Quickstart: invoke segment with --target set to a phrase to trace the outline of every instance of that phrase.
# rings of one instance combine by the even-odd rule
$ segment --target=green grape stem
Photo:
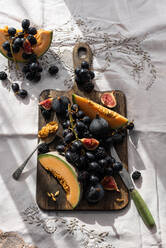
[[[72,113],[71,108],[71,104],[68,104],[69,120],[70,120],[71,128],[76,138],[76,140],[79,140],[77,132],[74,130],[74,121],[72,115],[71,111]]]

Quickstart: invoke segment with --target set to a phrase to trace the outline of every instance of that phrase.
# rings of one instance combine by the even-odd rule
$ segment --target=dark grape
[[[88,116],[84,116],[82,119],[83,123],[87,125],[89,125],[91,121],[90,117]]]
[[[87,151],[85,154],[87,159],[89,160],[87,161],[95,161],[95,155],[91,152]]]
[[[78,176],[78,179],[79,181],[84,183],[85,181],[89,180],[90,175],[89,174],[87,171],[82,171],[84,172],[80,172]]]
[[[99,159],[105,158],[107,155],[105,150],[104,147],[100,146],[96,149],[95,154],[96,158]]]
[[[91,79],[95,78],[95,73],[93,71],[89,71],[90,75],[90,77]]]
[[[9,41],[5,41],[2,46],[4,50],[9,51],[10,51],[10,42]]]
[[[95,175],[92,174],[92,176],[91,174],[89,180],[92,185],[96,185],[95,184],[99,183],[99,178]]]
[[[28,93],[26,90],[22,89],[18,91],[19,98],[20,97],[23,99],[27,97]]]
[[[64,122],[63,121],[62,125],[64,129],[68,129],[66,128],[70,127],[70,120],[68,120]]]
[[[76,122],[76,126],[79,131],[84,130],[86,128],[85,124],[81,121],[77,120]]]
[[[111,167],[107,167],[109,168],[105,168],[105,173],[106,175],[111,176],[113,175],[113,168]]]
[[[89,63],[87,61],[83,61],[81,64],[81,68],[86,69],[90,70],[89,69]]]
[[[51,66],[50,66],[48,71],[50,74],[51,75],[56,75],[57,74],[59,70],[57,66],[53,65]]]
[[[35,82],[39,82],[41,79],[41,75],[38,71],[37,73],[35,73],[33,81]]]
[[[71,133],[73,132],[69,133],[64,137],[64,141],[67,145],[68,144],[73,141],[73,140],[75,137],[73,133]]]
[[[22,43],[21,37],[20,39],[19,37],[15,39],[13,43],[14,46],[19,47],[23,44]]]
[[[136,180],[140,178],[141,176],[141,172],[136,170],[136,171],[133,172],[132,175],[133,180]]]
[[[19,85],[17,83],[13,83],[11,87],[12,87],[13,92],[15,92],[15,93],[19,91]]]
[[[34,72],[27,72],[25,76],[27,80],[32,81],[33,80],[35,75]]]
[[[13,27],[9,27],[8,29],[8,33],[10,36],[14,36],[16,33],[16,29]]]
[[[102,159],[98,161],[99,165],[101,165],[103,167],[107,166],[108,164],[106,159]]]
[[[27,40],[32,44],[30,45],[34,45],[37,44],[37,40],[36,39],[33,35],[29,34],[27,37]]]
[[[30,71],[29,66],[30,65],[25,65],[22,70],[22,72],[26,74],[26,73]]]
[[[34,27],[29,27],[27,31],[28,34],[35,35],[37,32],[36,28]]]
[[[27,29],[28,29],[30,25],[30,21],[28,19],[24,19],[23,21],[22,19],[22,28],[26,30]]]
[[[113,170],[116,172],[120,171],[120,169],[121,171],[123,167],[122,163],[119,162],[115,162],[113,165]]]
[[[75,74],[78,76],[79,76],[80,70],[80,68],[78,66],[75,70]]]
[[[65,146],[61,144],[56,146],[56,150],[59,152],[64,152],[65,150]]]
[[[100,167],[101,168],[99,164],[97,162],[93,161],[94,162],[89,163],[88,170],[89,171],[97,172],[100,171]]]
[[[86,82],[90,81],[90,75],[88,70],[86,69],[82,69],[84,68],[80,69],[79,77],[82,82]]]
[[[29,65],[30,71],[35,72],[38,70],[38,63],[32,62],[34,63],[32,63]]]
[[[108,165],[112,165],[115,161],[115,159],[114,158],[110,156],[106,156],[105,158],[107,161]]]
[[[76,147],[76,148],[78,151],[82,149],[83,146],[81,141],[77,140],[75,141],[74,141],[72,145],[75,147]]]
[[[131,122],[127,125],[127,129],[132,130],[134,128],[134,124],[135,123]]]
[[[65,156],[66,160],[70,163],[72,163],[73,162],[72,153],[71,151],[66,151]]]
[[[83,118],[85,114],[84,113],[82,110],[80,110],[76,113],[76,117],[80,119],[81,118]]]
[[[72,132],[68,129],[64,129],[62,134],[64,138],[68,133]]]
[[[79,161],[79,165],[78,169],[82,170],[83,169],[86,167],[86,158],[83,154],[81,157],[80,155]]]
[[[2,80],[2,81],[7,79],[7,75],[6,72],[2,71],[0,73],[0,80]]]

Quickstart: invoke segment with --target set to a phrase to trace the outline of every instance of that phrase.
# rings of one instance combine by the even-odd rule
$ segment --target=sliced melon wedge
[[[37,40],[37,44],[33,46],[32,45],[33,51],[37,56],[38,58],[44,54],[48,49],[50,46],[52,41],[53,31],[47,31],[42,29],[38,29],[40,30],[37,30],[37,34],[35,35],[34,35]],[[9,58],[7,55],[7,51],[3,49],[3,47],[2,46],[5,41],[8,40],[8,27],[3,28],[5,29],[0,29],[0,53],[6,57],[7,58],[11,60],[13,60],[13,58]],[[28,62],[22,58],[23,48],[21,48],[19,52],[15,54],[14,55],[14,60],[18,62]],[[21,32],[21,30],[17,30],[17,32]]]
[[[114,111],[102,106],[103,105],[98,104],[93,101],[83,97],[74,94],[72,95],[73,101],[74,103],[78,104],[78,105],[82,111],[92,119],[96,117],[97,114],[101,117],[108,121],[109,124],[111,128],[116,129],[114,128],[119,128],[127,124],[128,120],[128,119]]]
[[[67,162],[65,158],[57,153],[58,152],[49,152],[49,153],[38,155],[38,159],[40,163],[46,170],[51,172],[53,176],[57,179],[62,186],[63,188],[66,192],[66,199],[69,203],[71,207],[71,208],[75,208],[79,202],[81,197],[81,186],[77,178],[77,173],[73,166]]]

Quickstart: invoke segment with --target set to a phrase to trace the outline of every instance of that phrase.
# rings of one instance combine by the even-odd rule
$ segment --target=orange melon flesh
[[[56,152],[50,152],[48,153],[39,155],[38,158],[38,159],[40,163],[46,170],[50,171],[53,175],[58,181],[57,175],[60,175],[64,180],[69,187],[70,188],[69,192],[66,193],[66,198],[72,207],[73,208],[75,208],[79,202],[80,198],[80,192],[81,192],[80,188],[80,184],[78,180],[77,179],[77,174],[73,166],[68,163],[65,158],[60,155]]]
[[[52,41],[53,31],[48,31],[41,29],[40,28],[35,36],[37,40],[37,44],[33,46],[32,47],[34,52],[37,56],[38,57],[42,56],[48,49],[50,46]],[[7,25],[4,29],[0,29],[0,50],[1,54],[8,58],[8,59],[13,60],[13,58],[11,58],[7,57],[7,51],[3,49],[2,45],[7,39],[8,41],[8,28]],[[22,57],[23,49],[21,48],[19,52],[14,54],[14,57],[15,61],[20,62],[27,62],[27,60],[24,60]],[[17,30],[17,32],[21,32],[21,30]]]
[[[101,117],[108,121],[109,124],[112,129],[120,128],[121,127],[125,125],[128,121],[128,119],[121,115],[116,112],[102,106],[103,105],[98,104],[93,101],[83,97],[74,94],[72,95],[73,101],[74,103],[78,104],[78,105],[82,111],[92,119],[96,117],[97,114]]]

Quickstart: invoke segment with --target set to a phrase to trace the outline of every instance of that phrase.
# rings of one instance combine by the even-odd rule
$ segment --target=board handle
[[[93,58],[92,52],[90,47],[87,43],[81,42],[77,43],[76,43],[73,49],[73,59],[74,69],[78,67],[80,67],[80,66],[83,61],[87,61],[89,64],[91,68],[92,62],[92,56]]]

